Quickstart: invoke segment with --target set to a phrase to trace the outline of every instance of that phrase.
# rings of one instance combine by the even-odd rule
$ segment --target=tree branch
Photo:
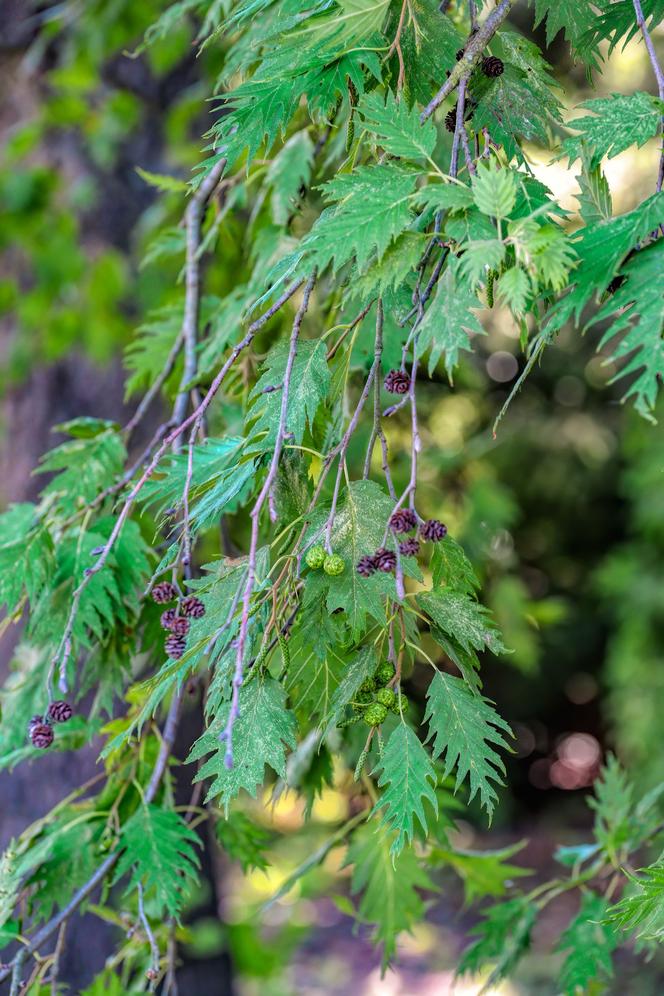
[[[637,23],[644,40],[657,83],[659,99],[664,100],[664,71],[659,62],[652,38],[646,25],[641,0],[633,0],[633,5],[636,13]],[[664,184],[664,137],[661,150],[658,177],[656,188],[657,192],[661,191]],[[664,133],[664,116],[662,119],[662,129]]]
[[[479,61],[485,48],[508,15],[515,0],[501,0],[499,6],[491,12],[467,45],[463,57],[455,66],[446,81],[440,89],[420,115],[420,121],[423,125],[446,98],[458,85],[462,77],[468,75]]]

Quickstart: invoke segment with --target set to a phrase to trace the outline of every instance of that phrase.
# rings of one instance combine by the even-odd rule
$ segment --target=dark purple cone
[[[182,602],[180,612],[182,616],[193,618],[200,618],[205,615],[205,607],[201,600],[192,595],[185,598]]]
[[[384,385],[386,390],[390,393],[401,395],[405,395],[409,390],[411,381],[409,376],[405,371],[394,369],[388,372],[384,379]]]
[[[434,519],[429,519],[420,528],[420,537],[426,541],[438,542],[443,539],[447,533],[447,528],[441,521]]]
[[[456,105],[445,115],[445,127],[450,133],[454,133],[456,129],[456,123],[457,109]]]
[[[400,543],[399,548],[400,553],[404,556],[415,556],[419,553],[420,547],[419,541],[414,537],[410,537]]]
[[[44,722],[44,717],[41,715],[33,715],[29,721],[28,727],[29,731],[34,727]]]
[[[379,548],[374,555],[374,561],[377,569],[386,573],[388,573],[394,570],[396,566],[396,553],[393,551],[386,548]]]
[[[489,56],[482,59],[481,66],[482,71],[487,77],[494,78],[503,74],[504,70],[504,64],[500,58],[493,56]]]
[[[362,577],[366,578],[372,575],[377,569],[375,561],[375,557],[369,555],[365,555],[358,560],[356,567],[357,573]]]
[[[172,607],[163,612],[160,618],[160,625],[166,630],[171,630],[173,622],[177,617],[177,610]]]
[[[416,528],[417,523],[417,518],[415,513],[410,509],[400,509],[393,513],[389,521],[390,528],[396,533],[406,533]]]
[[[178,592],[174,585],[171,582],[165,581],[154,586],[151,593],[153,599],[156,603],[161,604],[173,601],[177,598]]]
[[[70,704],[64,700],[57,700],[50,703],[47,715],[52,722],[61,723],[67,722],[73,716],[73,710]]]
[[[182,637],[186,636],[190,629],[191,624],[190,620],[184,616],[176,616],[173,621],[170,627],[171,632],[176,635]]]
[[[29,729],[29,736],[32,744],[35,748],[42,749],[46,749],[51,746],[54,738],[54,732],[52,726],[44,722],[31,725]]]
[[[172,634],[165,640],[165,650],[169,658],[174,659],[178,659],[182,657],[186,649],[186,641],[185,637]]]

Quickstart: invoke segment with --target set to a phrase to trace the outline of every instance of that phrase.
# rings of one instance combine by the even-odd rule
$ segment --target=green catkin
[[[278,629],[277,634],[277,638],[281,652],[284,668],[287,669],[290,667],[290,654],[288,644],[288,642],[282,632]]]
[[[354,781],[358,781],[361,776],[362,770],[368,756],[369,751],[365,747],[360,754],[355,768],[354,775]]]
[[[487,279],[486,291],[487,297],[487,305],[489,309],[492,309],[494,305],[494,286],[496,277],[496,273],[493,269],[489,271]]]

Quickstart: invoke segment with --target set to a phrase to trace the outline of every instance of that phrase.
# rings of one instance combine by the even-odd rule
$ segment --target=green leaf
[[[298,712],[302,712],[309,720],[329,716],[333,697],[341,681],[348,662],[346,656],[341,654],[335,645],[340,639],[338,616],[330,616],[322,591],[319,598],[308,598],[306,588],[302,608],[289,640],[290,663],[286,676],[286,684],[293,707]]]
[[[384,969],[396,954],[396,940],[401,931],[410,931],[424,915],[425,905],[417,890],[434,888],[425,870],[421,867],[413,850],[408,848],[395,858],[391,850],[392,836],[383,828],[369,824],[354,832],[343,867],[353,865],[351,892],[355,896],[361,893],[358,910],[359,917],[374,927],[373,940],[383,947],[382,962]]]
[[[475,290],[480,283],[486,282],[489,270],[496,271],[500,269],[506,253],[506,248],[502,241],[497,239],[478,241],[471,241],[465,244],[463,254],[460,258],[458,270],[460,276],[470,289]]]
[[[129,373],[125,386],[125,400],[137,392],[144,390],[153,383],[165,367],[170,353],[181,330],[183,310],[179,304],[161,309],[153,314],[140,326],[125,350],[125,366]]]
[[[265,852],[271,841],[271,835],[261,826],[251,821],[246,814],[239,810],[230,814],[227,819],[216,820],[215,829],[217,840],[230,859],[238,862],[245,873],[253,869],[264,870],[268,868],[270,863],[266,856]]]
[[[210,729],[197,740],[189,755],[187,764],[211,754],[196,774],[194,781],[213,778],[205,802],[218,798],[227,814],[230,802],[244,789],[253,797],[263,782],[266,764],[283,778],[285,774],[286,749],[295,747],[295,718],[286,707],[286,696],[283,688],[275,679],[259,677],[242,685],[239,704],[240,711],[234,727],[233,738],[234,764],[229,770],[225,764],[226,744],[219,741],[219,734],[225,727],[230,709],[230,702],[224,702]]]
[[[496,284],[496,293],[508,306],[515,316],[520,317],[525,313],[527,303],[531,293],[531,287],[528,275],[519,265],[511,267],[505,271]]]
[[[385,19],[389,6],[389,0],[336,0],[340,9],[319,18],[314,18],[287,36],[287,41],[295,42],[295,50],[301,52],[303,46],[317,51],[324,50],[332,50],[337,54],[347,49],[351,49],[368,42],[375,33],[379,31]]]
[[[428,688],[425,721],[429,726],[428,740],[433,739],[433,758],[443,755],[446,776],[456,767],[456,791],[467,776],[470,783],[470,799],[479,793],[481,803],[491,819],[497,797],[492,781],[502,785],[501,775],[505,772],[504,763],[493,747],[509,748],[502,732],[511,736],[511,729],[487,700],[472,691],[463,680],[438,671]]]
[[[451,867],[463,881],[466,905],[470,905],[479,899],[486,897],[498,897],[506,894],[515,879],[533,874],[529,870],[509,863],[508,859],[519,852],[526,846],[526,842],[519,842],[497,850],[483,851],[470,851],[462,850],[446,851],[438,848],[433,852],[433,857]]]
[[[326,344],[323,339],[311,340],[300,340],[293,363],[285,427],[287,432],[292,433],[297,444],[302,442],[307,425],[312,426],[319,407],[328,394],[330,387],[330,373],[326,358]],[[289,348],[286,342],[278,342],[270,351],[263,365],[261,374],[251,394],[253,403],[249,415],[253,431],[266,434],[260,444],[264,447],[270,447],[275,441],[280,417],[282,393],[280,388],[283,384]],[[263,393],[267,387],[279,389]]]
[[[582,229],[574,246],[579,262],[574,274],[574,284],[571,291],[549,311],[549,331],[557,330],[568,320],[573,317],[577,322],[585,305],[594,297],[604,292],[632,248],[649,235],[659,225],[664,212],[664,193],[659,193],[648,198],[632,211],[626,214],[590,225]]]
[[[506,651],[489,610],[474,598],[462,591],[451,591],[446,588],[437,588],[430,591],[420,592],[417,596],[417,602],[438,628],[452,637],[468,652],[472,650],[481,651],[488,649],[495,654],[500,654]]]
[[[493,141],[502,145],[509,160],[515,158],[520,162],[524,162],[523,144],[525,139],[546,146],[550,145],[549,132],[550,123],[559,121],[560,116],[558,100],[551,95],[549,101],[544,100],[542,91],[549,92],[543,85],[536,97],[530,80],[534,74],[520,70],[506,62],[504,74],[489,82],[479,97],[472,121],[474,129],[479,132],[484,128],[488,129]]]
[[[631,885],[629,893],[617,904],[610,909],[608,915],[609,920],[624,929],[633,933],[638,940],[661,942],[664,937],[664,862],[658,861],[639,872],[638,876],[628,875]]]
[[[272,162],[266,175],[266,180],[272,188],[271,204],[273,220],[277,225],[285,225],[295,208],[302,187],[308,185],[311,174],[314,147],[307,131],[303,130],[292,135]]]
[[[499,168],[493,164],[487,165],[481,165],[476,175],[472,179],[473,198],[476,205],[481,212],[487,215],[498,218],[507,218],[511,213],[516,203],[517,191],[517,185],[515,177],[511,170],[507,168]]]
[[[640,147],[657,134],[664,109],[664,102],[644,92],[638,92],[630,95],[612,94],[607,97],[583,102],[579,108],[590,111],[591,115],[571,120],[568,126],[581,134],[566,139],[563,143],[563,153],[569,157],[570,164],[582,157],[584,143],[591,148],[590,167],[597,167],[605,156],[613,158],[634,144]]]
[[[180,193],[187,192],[189,188],[187,182],[176,177],[151,172],[140,167],[136,167],[136,172],[146,183],[162,192],[173,192]]]
[[[494,961],[494,967],[478,992],[478,996],[487,993],[502,980],[509,976],[529,946],[532,929],[535,923],[537,908],[535,904],[524,898],[520,897],[509,901],[492,906],[483,915],[484,919],[470,931],[478,938],[463,952],[457,971],[459,975],[478,972]]]
[[[361,685],[374,674],[377,664],[375,650],[370,646],[363,646],[353,656],[350,662],[346,664],[342,678],[332,696],[328,713],[325,720],[328,732],[341,716],[345,707],[353,700]]]
[[[124,849],[117,866],[116,881],[129,872],[130,881],[126,891],[136,888],[139,882],[169,916],[179,918],[184,898],[184,888],[188,882],[196,880],[199,860],[193,846],[200,844],[197,836],[178,813],[151,805],[141,805],[122,828],[121,841]]]
[[[472,594],[481,586],[472,564],[466,555],[462,547],[448,535],[443,541],[435,544],[431,559],[432,580],[434,588],[445,587],[463,594]]]
[[[423,248],[421,235],[413,232],[403,232],[388,248],[380,260],[369,266],[366,274],[356,276],[350,283],[349,294],[355,300],[364,302],[376,295],[384,295],[392,291],[396,292],[415,272],[418,263],[422,255]]]
[[[431,158],[436,142],[436,133],[432,119],[421,125],[417,108],[408,106],[405,100],[397,100],[393,93],[388,90],[385,98],[376,91],[366,95],[359,104],[358,110],[362,116],[364,127],[375,137],[377,142],[391,155],[405,159],[426,160]]]
[[[361,556],[373,553],[382,543],[386,525],[393,508],[393,502],[377,483],[369,480],[352,481],[342,494],[337,508],[332,535],[332,548],[345,560],[345,569],[340,576],[332,577],[321,571],[311,571],[306,578],[307,597],[313,599],[324,595],[329,613],[340,609],[353,637],[361,637],[368,616],[382,623],[385,619],[385,600],[387,596],[395,597],[395,582],[392,576],[379,572],[366,579],[357,574],[355,566]],[[322,534],[329,510],[324,503],[311,514],[311,524],[307,537],[307,541],[318,540]],[[416,566],[410,568],[404,561],[404,571],[419,576]]]
[[[54,543],[49,531],[37,518],[37,508],[30,503],[13,504],[6,512],[0,514],[0,535],[4,540],[0,545],[0,606],[6,606],[8,616],[12,616],[18,607],[24,593],[32,604],[48,585],[55,571]]]
[[[474,203],[472,190],[468,187],[461,183],[447,183],[443,184],[430,184],[418,190],[415,195],[415,202],[423,207],[439,210],[448,210],[452,212],[468,208]]]
[[[69,516],[85,508],[122,473],[126,456],[124,444],[116,426],[112,423],[105,423],[102,431],[92,437],[78,437],[62,444],[45,455],[35,473],[40,474],[58,472],[42,491],[43,496],[53,498],[58,509],[62,515]]]
[[[615,361],[626,360],[613,380],[631,376],[624,395],[625,399],[634,398],[636,409],[646,416],[654,409],[664,371],[664,296],[661,285],[664,268],[664,240],[659,239],[636,253],[621,269],[622,283],[590,322],[591,326],[616,314],[615,318],[602,337],[598,349],[609,346],[607,355]]]
[[[620,764],[613,755],[609,755],[607,761],[594,785],[594,797],[588,800],[589,807],[595,811],[595,822],[594,831],[596,839],[611,861],[617,863],[620,852],[630,840],[632,832],[633,788]]]
[[[428,800],[437,816],[437,798],[433,788],[436,783],[436,774],[426,751],[413,730],[404,723],[399,723],[389,737],[385,749],[373,774],[382,771],[377,785],[384,790],[374,808],[374,813],[384,808],[381,824],[398,833],[392,844],[391,851],[394,856],[400,854],[405,845],[414,841],[416,819],[426,835],[428,831],[424,802]]]
[[[557,949],[567,952],[560,974],[560,983],[566,996],[576,996],[580,992],[587,992],[592,982],[603,983],[613,975],[611,954],[617,943],[617,938],[612,927],[606,923],[607,903],[604,897],[592,892],[583,892],[579,912],[562,934]]]
[[[546,19],[546,42],[549,47],[558,33],[563,29],[565,37],[572,47],[591,66],[597,66],[596,54],[587,42],[597,15],[590,4],[579,3],[575,0],[534,0],[535,14],[534,28]]]
[[[379,261],[389,245],[411,222],[411,195],[415,186],[416,174],[404,170],[392,164],[382,164],[375,166],[361,166],[353,174],[340,174],[323,186],[325,199],[337,202],[322,213],[302,243],[302,249],[312,264],[322,270],[332,262],[334,272],[355,256],[359,272],[365,272],[369,263],[375,256]]]
[[[445,367],[450,378],[458,363],[460,350],[471,351],[470,333],[484,335],[484,329],[472,309],[482,308],[478,298],[459,282],[454,269],[448,265],[442,277],[438,282],[435,295],[426,312],[419,329],[419,346],[422,351],[429,349],[429,372],[432,373],[443,355]]]

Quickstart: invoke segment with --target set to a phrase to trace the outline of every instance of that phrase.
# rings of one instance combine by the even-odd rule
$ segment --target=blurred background
[[[441,517],[475,562],[512,656],[484,662],[485,691],[516,730],[517,748],[490,836],[481,817],[462,819],[452,835],[459,846],[476,850],[527,843],[512,859],[515,866],[555,875],[554,847],[583,840],[592,822],[585,798],[607,752],[616,752],[642,790],[661,780],[664,701],[664,431],[618,403],[611,382],[616,370],[596,353],[601,327],[583,337],[569,329],[547,350],[492,439],[491,425],[523,366],[514,322],[498,309],[482,317],[488,332],[465,361],[453,390],[441,379],[421,386],[424,433],[421,497],[425,513]],[[212,108],[208,98],[223,59],[223,40],[197,56],[195,18],[186,19],[142,55],[129,58],[146,29],[167,6],[165,0],[86,0],[53,4],[0,0],[0,439],[0,502],[33,499],[41,484],[31,474],[41,454],[59,440],[50,427],[81,414],[120,419],[132,410],[123,397],[122,353],[137,326],[175,291],[180,263],[173,257],[148,252],[155,235],[172,225],[176,245],[179,201],[158,195],[135,168],[186,177],[199,159]],[[192,992],[279,996],[293,993],[434,994],[452,993],[454,965],[475,919],[458,878],[442,879],[424,924],[401,942],[396,968],[381,980],[378,955],[344,911],[349,884],[341,850],[333,850],[321,867],[259,915],[259,910],[298,865],[351,810],[352,786],[342,779],[314,804],[312,822],[303,830],[303,806],[286,793],[272,806],[269,796],[251,809],[271,843],[271,867],[243,874],[218,854],[210,894],[194,898],[188,919],[185,961],[202,980]],[[65,755],[49,756],[34,767],[1,774],[0,846],[95,769],[93,754],[72,765]],[[654,88],[644,47],[635,41],[610,55],[603,78],[589,82],[560,36],[548,50],[537,33],[570,108],[587,97]],[[560,955],[550,953],[576,902],[572,895],[552,903],[536,929],[533,953],[501,994],[554,994]],[[654,141],[606,163],[616,213],[629,210],[654,188],[658,151]],[[229,220],[207,275],[216,293],[229,292],[243,266],[242,211]],[[612,993],[662,993],[664,960],[642,964],[620,954]],[[570,229],[577,225],[574,175],[533,146],[533,169],[568,209]],[[103,957],[104,937],[90,934],[68,977],[80,992]],[[512,22],[532,36],[532,10],[521,2]],[[388,425],[392,452],[408,441],[408,426]],[[4,675],[18,636],[4,633],[0,671]],[[407,688],[418,709],[423,693],[416,672]],[[456,981],[457,996],[478,992],[477,981]]]

